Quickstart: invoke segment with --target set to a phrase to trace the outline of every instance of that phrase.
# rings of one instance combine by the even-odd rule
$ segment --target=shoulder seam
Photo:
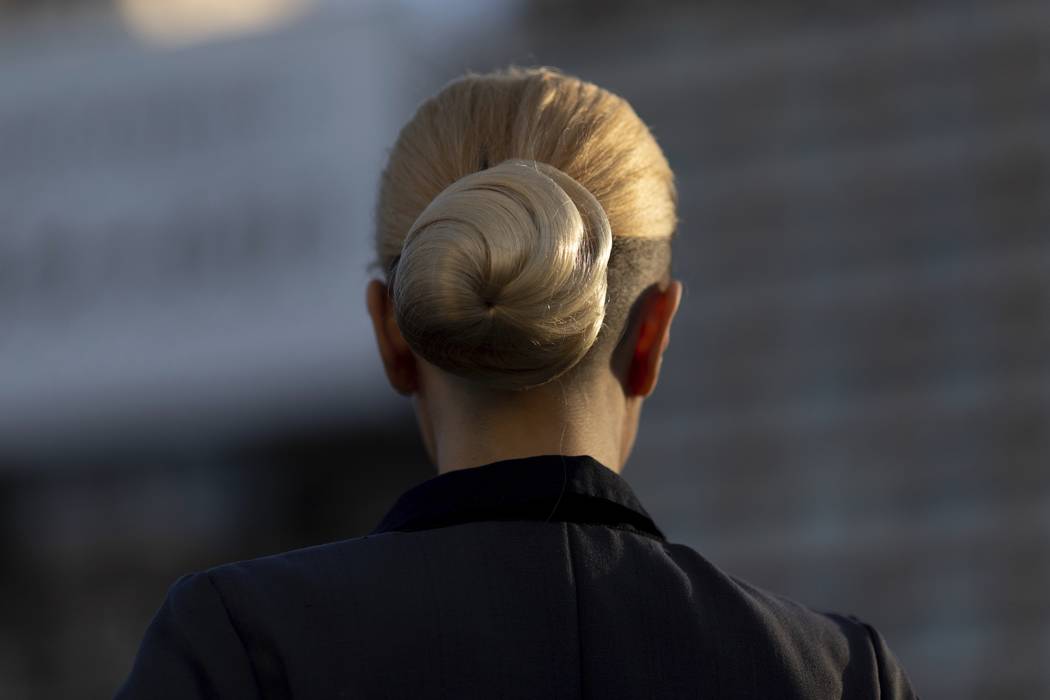
[[[856,617],[850,616],[853,621],[859,624],[865,629],[868,641],[873,653],[876,667],[875,680],[879,699],[883,698],[882,684],[883,676],[884,662],[880,655],[878,642],[875,636],[875,630],[871,625]]]
[[[227,621],[237,638],[240,644],[246,660],[251,671],[253,680],[255,684],[256,693],[262,692],[259,678],[249,653],[242,633],[232,616],[223,594],[220,588],[215,582],[212,577],[211,571],[200,572],[205,578],[209,585],[215,593],[226,616]]]

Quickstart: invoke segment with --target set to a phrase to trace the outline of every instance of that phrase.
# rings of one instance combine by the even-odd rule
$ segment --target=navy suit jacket
[[[915,698],[903,670],[876,629],[852,616],[818,612],[729,576],[687,546],[667,542],[622,477],[589,456],[547,455],[502,461],[436,476],[405,492],[370,535],[192,573],[176,581],[148,628],[129,676],[117,693],[117,699],[283,698],[487,698],[798,698]]]

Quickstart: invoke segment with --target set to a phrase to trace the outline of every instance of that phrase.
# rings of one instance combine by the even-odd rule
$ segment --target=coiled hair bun
[[[497,388],[520,390],[542,385],[567,372],[587,354],[603,325],[607,292],[607,273],[613,238],[610,223],[600,202],[572,177],[547,163],[510,158],[490,168],[464,176],[439,193],[412,224],[391,273],[391,291],[398,325],[408,345],[427,361],[451,373]]]

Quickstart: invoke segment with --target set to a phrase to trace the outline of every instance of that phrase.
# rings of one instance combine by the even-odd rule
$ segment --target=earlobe
[[[391,385],[399,394],[410,395],[418,389],[418,370],[415,357],[400,332],[389,297],[386,285],[374,279],[369,282],[366,292],[366,304],[373,326],[378,348],[385,372]]]

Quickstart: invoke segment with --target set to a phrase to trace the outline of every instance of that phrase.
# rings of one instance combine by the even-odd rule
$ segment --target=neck
[[[547,454],[589,455],[619,474],[626,460],[634,437],[631,406],[615,382],[595,382],[585,391],[574,389],[557,381],[528,391],[516,393],[500,392],[483,393],[446,377],[434,377],[417,397],[416,410],[427,448],[440,473],[479,466],[501,460]]]

